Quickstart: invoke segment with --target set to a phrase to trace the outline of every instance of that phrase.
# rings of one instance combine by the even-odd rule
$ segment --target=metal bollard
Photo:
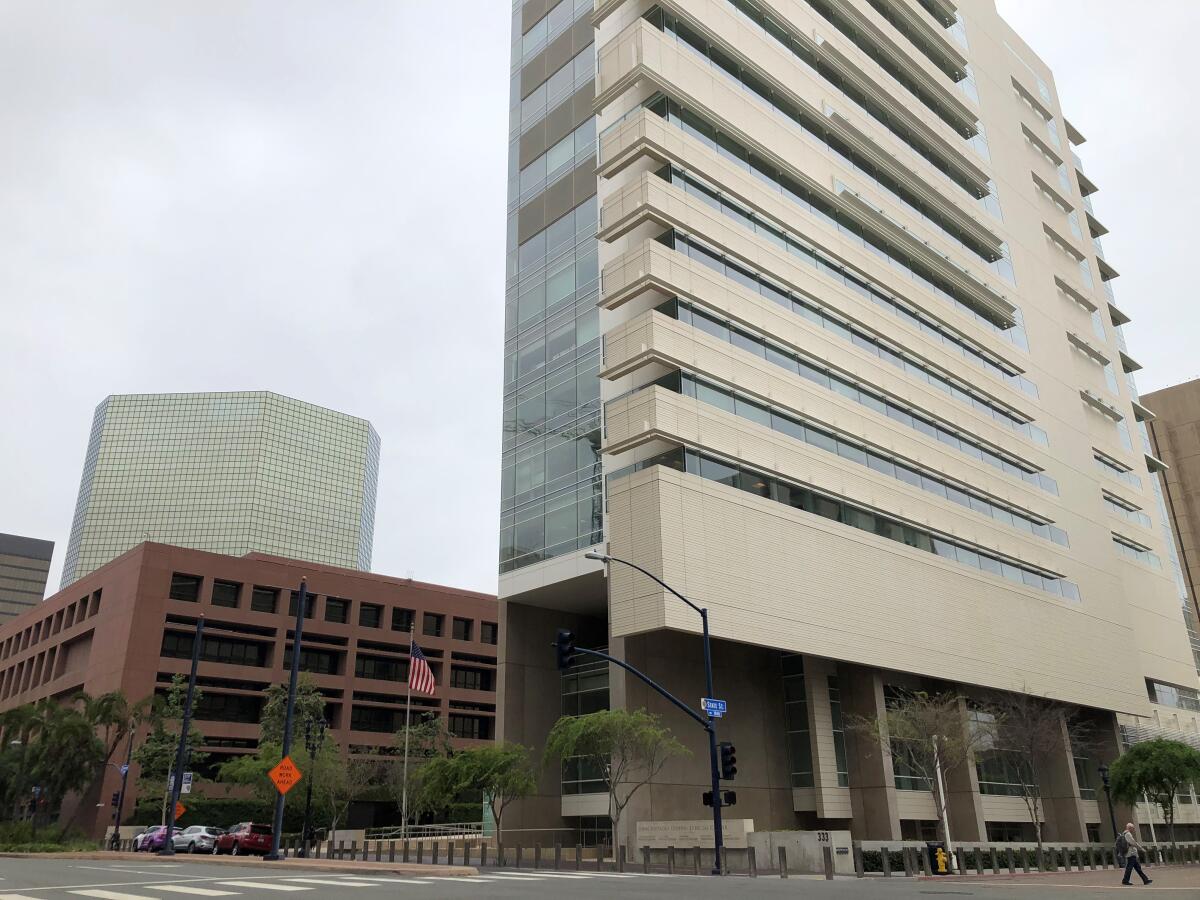
[[[582,844],[577,843],[575,853],[575,868],[577,871],[581,870],[582,856]]]
[[[562,844],[556,842],[554,848],[554,870],[557,871],[561,868]]]
[[[1089,867],[1092,871],[1096,871],[1096,860],[1095,847],[1090,845],[1088,846],[1088,857]]]
[[[748,872],[750,878],[757,878],[757,865],[755,848],[751,846],[752,847],[748,847],[747,854]]]
[[[618,872],[623,873],[626,869],[626,865],[627,847],[624,845],[618,845],[617,858],[616,864]]]
[[[786,848],[782,845],[777,848],[779,869],[781,879],[785,879],[789,877],[786,852]],[[698,847],[697,849],[697,870],[698,868]]]
[[[905,877],[912,877],[913,873],[910,852],[910,848],[906,846],[901,848],[902,861]]]
[[[650,870],[650,849],[648,845],[642,847],[643,861],[643,874],[649,874]]]
[[[722,846],[720,855],[721,863],[721,871],[723,875],[727,875],[729,873],[728,854],[728,847]]]
[[[1021,847],[1021,856],[1023,873],[1028,874],[1030,869],[1030,864],[1029,851],[1027,847]]]
[[[447,865],[453,865],[454,863],[455,842],[452,839],[447,845],[446,861]]]
[[[884,877],[890,877],[891,873],[890,862],[890,853],[887,847],[883,847],[880,849],[881,859],[881,866]]]
[[[667,848],[667,872],[670,876],[674,874],[675,852],[675,847],[672,845]]]
[[[978,875],[982,875],[984,871],[983,853],[981,848],[976,847],[974,853],[974,861],[976,873]]]
[[[1012,847],[1007,847],[1005,851],[1007,866],[1010,875],[1015,874],[1014,853]]]
[[[990,851],[990,863],[992,874],[999,874],[999,857],[997,848],[991,846]]]
[[[541,852],[542,848],[540,842],[535,842],[533,865],[533,869],[539,869],[541,865]]]
[[[855,871],[857,877],[861,878],[865,876],[865,871],[862,846],[860,842],[854,842],[852,846],[852,852]]]
[[[395,855],[396,843],[394,839],[389,842],[389,856],[388,860],[390,864],[395,862]]]
[[[409,863],[410,847],[409,840],[407,838],[402,841],[402,863]]]
[[[506,861],[503,844],[499,842],[497,844],[497,866],[502,868],[506,865]]]
[[[922,875],[927,877],[931,875],[931,865],[928,852],[925,848],[917,848],[917,854],[920,865],[920,871]]]
[[[375,861],[378,862],[382,861],[382,851],[383,843],[380,839],[375,842],[376,848]]]
[[[422,864],[424,860],[423,847],[423,841],[419,839],[416,843],[416,864]]]
[[[520,869],[522,861],[522,846],[518,843],[515,847],[515,867]]]
[[[832,847],[825,845],[822,850],[825,880],[833,880],[834,876],[833,865],[833,858]]]
[[[435,866],[438,864],[440,849],[440,841],[434,841],[432,848],[432,862]]]

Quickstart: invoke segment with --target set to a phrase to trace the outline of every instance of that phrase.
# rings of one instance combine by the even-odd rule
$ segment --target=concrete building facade
[[[703,687],[696,615],[636,570],[587,560],[597,529],[557,530],[583,489],[552,459],[573,435],[548,398],[562,358],[582,352],[531,312],[559,297],[566,260],[598,250],[603,537],[607,552],[651,570],[711,613],[717,692],[730,706],[718,732],[738,746],[737,815],[765,828],[849,828],[858,839],[928,836],[935,820],[931,795],[845,727],[848,717],[881,718],[898,690],[952,690],[964,696],[963,729],[970,728],[974,704],[1008,691],[1038,695],[1080,708],[1104,738],[1094,751],[1064,745],[1042,788],[1051,840],[1102,836],[1097,770],[1158,713],[1175,715],[1166,697],[1199,686],[1169,559],[1170,524],[1158,512],[1155,456],[1121,328],[1129,319],[1116,300],[1090,181],[1075,150],[1085,138],[1064,116],[1049,68],[999,16],[991,0],[657,0],[606,0],[595,5],[534,0],[514,3],[504,506],[501,548],[501,738],[537,746],[558,715],[608,706],[656,711],[694,753],[667,766],[625,813],[630,833],[638,820],[703,819],[708,763],[702,732],[623,672],[590,666],[561,676],[549,647],[557,627],[574,627],[583,646],[604,646],[689,699]],[[996,753],[951,775],[951,821],[959,841],[1032,834],[1023,803]],[[547,774],[514,827],[602,824],[608,803],[594,774],[567,767]],[[593,42],[596,78],[567,94],[561,61]],[[592,133],[595,145],[556,153],[566,136]],[[594,188],[599,221],[580,223]]]
[[[446,587],[260,554],[236,557],[153,543],[142,543],[26,612],[0,625],[0,711],[48,698],[68,703],[80,690],[95,696],[120,689],[132,703],[167,689],[174,674],[188,674],[198,617],[206,617],[198,680],[204,695],[194,717],[208,758],[200,771],[201,787],[221,763],[258,748],[260,717],[267,687],[288,681],[298,588],[305,577],[310,595],[299,663],[327,699],[328,734],[346,753],[394,752],[395,735],[405,721],[410,628],[434,672],[437,685],[434,697],[413,694],[411,714],[439,717],[459,747],[494,739],[496,711],[497,611],[493,596]],[[113,812],[106,800],[120,787],[119,774],[110,767],[103,782],[81,799],[80,827],[101,834]],[[131,815],[136,804],[137,768],[135,763],[126,810]]]
[[[152,540],[237,556],[255,551],[365,570],[370,568],[380,447],[379,437],[368,421],[269,392],[113,395],[96,408],[63,570],[64,587],[143,541]]]
[[[0,533],[0,622],[18,614],[41,601],[44,595],[54,546],[54,542],[21,536]]]

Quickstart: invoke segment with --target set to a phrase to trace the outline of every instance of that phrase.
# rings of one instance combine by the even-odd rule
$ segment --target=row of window
[[[184,573],[173,573],[169,593],[171,599],[189,602],[199,602],[203,577]],[[237,608],[243,584],[214,578],[212,594],[213,606]],[[277,613],[280,589],[255,585],[252,590],[250,607],[253,612]],[[325,600],[324,621],[341,624],[349,624],[353,600],[328,596]],[[378,629],[383,627],[385,605],[359,602],[357,623],[361,627]],[[407,632],[414,630],[416,611],[404,608],[391,607],[391,630]],[[422,617],[422,635],[443,637],[446,615],[427,612]],[[452,617],[452,637],[457,640],[474,641],[474,621],[468,618]],[[480,622],[480,640],[494,645],[497,641],[496,623]],[[315,619],[317,595],[307,594],[304,618]],[[287,614],[293,618],[298,610],[299,592],[292,590]]]
[[[1140,490],[1142,486],[1141,478],[1128,467],[1094,450],[1093,458],[1096,465],[1106,474],[1121,481],[1130,486]]]
[[[1147,528],[1151,528],[1151,519],[1137,507],[1121,499],[1107,493],[1103,493],[1102,498],[1109,511],[1130,521],[1141,525]]]
[[[884,292],[860,274],[851,271],[792,232],[770,223],[721,191],[692,174],[673,166],[664,166],[655,173],[674,184],[682,186],[685,192],[807,263],[876,305],[904,319],[927,336],[938,341],[967,360],[982,367],[991,375],[1035,398],[1039,395],[1036,384],[1020,372],[1003,366],[990,354],[935,320]],[[806,305],[819,310],[820,306],[816,300],[806,299]]]
[[[1170,684],[1146,678],[1146,685],[1149,700],[1153,703],[1196,712],[1200,712],[1200,693],[1195,689]]]
[[[1043,429],[1016,416],[1005,408],[970,390],[964,382],[953,381],[914,358],[901,354],[865,330],[837,318],[828,312],[803,300],[795,293],[781,289],[759,274],[702,245],[694,238],[671,230],[659,237],[660,242],[721,273],[740,284],[781,305],[788,306],[799,315],[932,386],[1001,424],[1044,446],[1048,444],[1048,437]],[[1051,487],[1043,482],[1042,487],[1057,494],[1057,486]]]
[[[548,12],[529,27],[522,35],[520,41],[521,55],[524,60],[528,60],[545,46],[549,40],[566,29],[575,19],[579,13],[592,10],[591,0],[559,0]]]
[[[1112,540],[1114,545],[1119,553],[1129,559],[1161,569],[1161,561],[1157,554],[1146,547],[1132,540],[1112,532]]]
[[[709,314],[696,305],[674,298],[659,307],[658,311],[750,352],[838,394],[886,415],[893,420],[963,452],[1025,482],[1057,494],[1057,485],[1053,479],[1029,465],[1000,455],[976,439],[955,428],[938,423],[931,417],[852,381],[814,359],[804,357],[766,339],[750,334],[728,321]]]
[[[905,524],[880,513],[869,511],[845,501],[748,468],[736,466],[690,449],[678,448],[611,473],[610,480],[656,465],[663,465],[711,480],[878,535],[994,575],[1077,602],[1081,599],[1077,585],[1065,578],[1043,572],[1015,559],[1002,557],[929,531]]]
[[[829,198],[780,170],[673,99],[660,94],[646,103],[646,108],[707,145],[723,157],[742,167],[787,198],[887,263],[895,270],[927,290],[951,303],[982,326],[1007,339],[1023,350],[1028,350],[1028,340],[1018,314],[1016,324],[998,323],[977,309],[973,299],[929,267],[841,212]]]
[[[351,709],[350,727],[352,730],[378,733],[393,733],[403,728],[405,720],[405,711],[355,705]],[[447,716],[447,730],[452,737],[467,739],[488,740],[494,736],[494,716],[477,716],[452,713]]]
[[[954,219],[931,207],[902,182],[876,167],[873,161],[829,130],[823,118],[800,103],[795,103],[773,90],[754,72],[708,42],[696,32],[670,15],[651,14],[648,18],[667,34],[675,37],[678,43],[736,82],[744,90],[757,97],[770,108],[798,125],[803,132],[820,142],[849,167],[895,198],[902,206],[930,225],[955,244],[974,254],[987,269],[1012,284],[1015,280],[1011,261],[986,243],[982,243],[957,225]],[[823,64],[821,75],[860,103],[878,111],[879,107]],[[972,187],[964,187],[974,202],[983,198]],[[906,128],[893,121],[888,128],[908,133]],[[953,179],[951,172],[935,162],[935,166]],[[933,161],[931,157],[918,149],[922,156]],[[911,139],[907,142],[917,150]]]
[[[38,643],[99,613],[102,590],[98,589],[91,594],[69,604],[56,612],[10,636],[0,644],[0,660],[6,659],[12,654],[21,652]]]
[[[938,474],[918,468],[876,448],[868,448],[857,442],[793,415],[786,414],[691,374],[676,371],[660,378],[654,384],[701,401],[877,472],[961,505],[1005,525],[1064,546],[1069,546],[1068,534],[1057,526],[1034,519],[1028,513],[998,504],[970,487],[955,483]]]

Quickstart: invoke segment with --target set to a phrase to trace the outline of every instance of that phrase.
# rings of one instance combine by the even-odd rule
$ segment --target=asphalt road
[[[1018,880],[937,881],[909,879],[840,879],[830,882],[811,877],[722,878],[608,873],[557,873],[484,870],[479,876],[458,878],[315,872],[282,861],[277,868],[147,859],[145,863],[126,861],[0,858],[0,900],[174,900],[233,897],[260,900],[342,898],[351,891],[407,900],[457,900],[461,898],[613,898],[718,898],[728,900],[730,892],[765,897],[826,897],[836,900],[883,897],[904,900],[942,895],[1010,900],[1017,898],[1061,900],[1106,894],[1109,890],[1145,892],[1168,897],[1200,897],[1200,868],[1155,871],[1155,885],[1126,889],[1119,884],[1119,874],[1098,872]]]

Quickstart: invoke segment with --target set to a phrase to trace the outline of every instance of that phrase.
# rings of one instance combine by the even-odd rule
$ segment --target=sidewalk
[[[132,853],[101,851],[67,853],[0,853],[0,858],[80,860],[120,862],[134,862],[148,866],[164,862],[276,869],[303,870],[348,873],[377,873],[410,876],[476,876],[480,873],[475,866],[441,865],[363,861],[290,858],[276,861],[268,861],[256,856],[219,856],[179,853],[172,857],[161,857],[151,853]]]
[[[971,883],[981,886],[1051,886],[1104,888],[1121,885],[1124,870],[1112,869],[1103,870],[1017,873],[1013,875],[1006,873],[992,875],[920,876],[921,882],[956,883]],[[1154,881],[1150,888],[1196,891],[1195,896],[1200,896],[1200,866],[1176,866],[1156,865],[1144,867],[1146,874]],[[1134,885],[1142,885],[1135,873],[1132,877]]]

